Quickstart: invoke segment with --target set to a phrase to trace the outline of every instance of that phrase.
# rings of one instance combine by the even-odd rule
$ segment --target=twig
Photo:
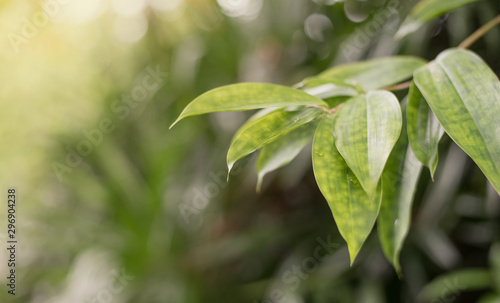
[[[396,85],[385,88],[384,89],[384,90],[391,91],[397,91],[406,89],[410,87],[412,83],[412,81],[408,81],[408,82],[401,83]]]
[[[312,107],[320,109],[325,112],[329,114],[332,114],[337,112],[343,104],[342,102],[341,104],[340,104],[333,108],[329,109],[319,105],[309,105],[306,107]]]
[[[461,43],[459,44],[458,48],[463,49],[468,48],[479,39],[496,26],[500,24],[500,15],[499,15],[481,27],[468,37]],[[411,86],[412,80],[407,82],[401,83],[390,87],[384,88],[384,90],[391,91],[397,91],[406,89]]]
[[[341,106],[342,108],[343,103],[340,104],[335,107],[331,109],[327,109],[326,112],[330,114],[336,113],[340,108]]]
[[[322,110],[323,111],[328,113],[329,111],[329,109],[320,105],[308,105],[305,107],[313,108],[317,108]]]
[[[481,27],[468,37],[461,43],[459,44],[458,48],[464,49],[468,48],[480,38],[486,34],[489,31],[496,26],[500,24],[500,15],[499,15],[493,19],[486,24]]]

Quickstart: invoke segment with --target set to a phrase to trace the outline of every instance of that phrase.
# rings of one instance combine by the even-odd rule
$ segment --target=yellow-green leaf
[[[308,78],[304,80],[305,85],[309,84],[326,83],[331,82],[335,84],[342,82],[352,85],[361,87],[365,91],[384,88],[393,85],[410,78],[415,70],[423,66],[427,63],[425,60],[415,57],[409,56],[395,56],[391,57],[380,58],[359,62],[339,65],[325,71],[317,76]]]
[[[423,25],[427,22],[446,13],[458,8],[478,1],[479,0],[423,0],[418,3],[412,10],[399,29],[395,36],[399,39],[407,35],[416,31]]]
[[[403,276],[399,260],[399,256],[410,225],[411,209],[416,188],[421,171],[422,165],[416,158],[408,144],[408,139],[405,130],[405,125],[403,125],[403,130],[389,158],[382,174],[383,186],[383,190],[382,201],[379,216],[377,222],[379,238],[385,255],[394,266],[399,276]]]
[[[439,122],[429,107],[419,90],[413,82],[409,91],[407,112],[408,126],[407,128],[409,141],[412,149],[417,159],[430,169],[432,179],[433,178],[438,161],[438,144],[444,133],[444,130]]]
[[[398,100],[392,93],[385,91],[372,91],[364,95],[352,98],[341,107],[337,114],[334,130],[336,147],[358,179],[364,189],[370,197],[374,197],[378,183],[386,162],[400,134],[402,126],[402,118],[401,109]]]
[[[313,105],[328,106],[322,100],[316,97],[297,89],[279,85],[259,83],[241,83],[221,87],[208,91],[189,103],[171,127],[185,117],[220,111],[241,111],[261,108],[278,107],[284,107],[300,105]]]
[[[301,111],[291,111],[277,110],[258,118],[250,120],[241,127],[234,136],[227,155],[227,161],[229,172],[236,161],[272,142],[284,135],[304,125],[309,123],[318,117],[323,111],[313,108],[309,108]]]
[[[447,133],[475,162],[496,189],[500,194],[500,82],[492,70],[477,55],[470,51],[457,49],[453,49],[444,52],[427,66],[420,69],[415,73],[415,82],[428,104]]]
[[[311,95],[315,96],[322,99],[326,99],[334,97],[347,96],[355,96],[362,92],[362,88],[339,81],[334,81],[321,78],[308,78],[305,83],[301,83],[305,87],[301,87],[304,91]]]
[[[413,153],[408,144],[402,154],[394,155],[395,162],[388,163],[382,177],[383,183],[383,192],[382,203],[378,221],[378,227],[379,237],[385,254],[388,259],[394,266],[400,277],[402,272],[399,260],[399,256],[409,229],[411,221],[411,209],[422,166]],[[399,162],[402,161],[403,165]]]
[[[317,125],[315,122],[301,127],[267,145],[261,149],[257,161],[257,170],[258,174],[257,191],[260,191],[263,179],[266,174],[290,163],[308,143],[312,140]]]
[[[347,243],[350,256],[351,265],[367,237],[370,233],[376,220],[380,205],[382,188],[380,186],[374,198],[369,198],[366,193],[360,185],[356,177],[349,168],[335,146],[334,138],[332,134],[333,128],[333,116],[327,116],[322,119],[319,124],[314,136],[312,157],[314,173],[318,186],[328,203],[340,233]]]

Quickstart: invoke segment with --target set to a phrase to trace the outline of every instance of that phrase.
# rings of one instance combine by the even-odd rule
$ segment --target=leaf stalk
[[[479,39],[496,26],[500,24],[500,15],[499,15],[481,27],[468,37],[461,43],[459,44],[458,48],[464,49],[468,48],[473,44]]]

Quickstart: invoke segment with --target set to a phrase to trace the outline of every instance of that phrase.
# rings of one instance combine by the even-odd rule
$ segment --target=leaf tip
[[[394,35],[394,39],[395,41],[399,41],[409,34],[411,31],[408,30],[408,26],[403,23],[402,25]]]
[[[432,182],[436,181],[434,177],[438,162],[438,155],[436,152],[436,155],[431,164],[430,162],[429,168]]]
[[[405,35],[400,31],[402,30],[399,30],[394,36],[394,40],[396,41],[400,41]]]
[[[419,23],[414,21],[412,17],[410,16],[403,22],[399,29],[394,36],[395,41],[399,41],[410,34],[415,32],[420,28],[422,24]]]
[[[377,179],[377,183],[369,183],[365,182],[361,183],[358,178],[357,181],[358,182],[359,182],[362,188],[370,200],[372,200],[377,196],[378,190],[378,188],[380,177],[378,181]],[[356,182],[356,180],[354,180],[350,182]],[[352,174],[356,177],[354,173]]]
[[[354,262],[355,261],[358,254],[360,250],[360,247],[355,248],[351,247],[353,246],[348,244],[348,248],[350,260],[350,267],[352,267]]]
[[[263,176],[264,175],[260,174],[259,173],[257,182],[256,187],[256,191],[257,193],[261,193],[262,184],[263,180]]]
[[[356,258],[356,256],[352,256],[350,253],[350,264],[349,264],[352,269],[354,262]]]
[[[395,267],[395,270],[399,280],[403,280],[405,279],[404,275],[402,271],[402,269],[399,263],[399,261],[395,260],[394,259],[394,263],[393,263]]]
[[[227,165],[228,169],[226,181],[227,182],[229,181],[230,173],[233,166],[235,162],[233,160],[232,162],[228,162]]]
[[[169,130],[173,128],[172,127],[178,123],[183,117],[181,114],[174,122],[170,125]]]

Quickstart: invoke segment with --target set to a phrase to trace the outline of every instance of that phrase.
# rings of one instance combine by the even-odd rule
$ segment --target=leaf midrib
[[[491,161],[494,165],[496,169],[497,173],[497,175],[500,175],[500,170],[499,163],[494,159],[492,155],[491,148],[486,142],[483,132],[482,128],[480,128],[475,118],[471,113],[470,109],[467,105],[467,103],[463,101],[464,98],[456,88],[456,83],[449,74],[449,70],[445,68],[445,66],[438,61],[436,61],[436,62],[443,71],[447,78],[453,85],[453,89],[460,98],[460,102],[462,102],[462,103],[467,110],[467,114],[470,116],[476,127],[481,137],[481,140],[486,148],[488,152],[488,156]],[[458,146],[462,145],[457,142],[456,142]],[[429,69],[432,74],[432,69],[429,68]],[[462,149],[465,151],[463,148]]]

